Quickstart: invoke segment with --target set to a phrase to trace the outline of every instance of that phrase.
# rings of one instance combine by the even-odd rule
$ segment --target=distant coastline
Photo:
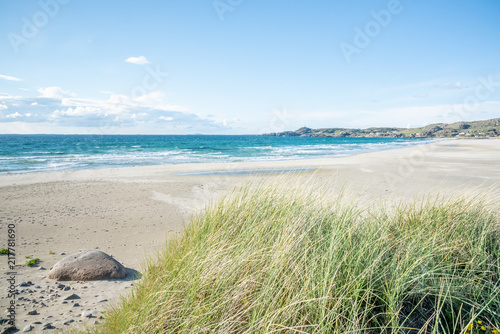
[[[384,137],[389,138],[477,138],[500,137],[500,118],[482,121],[462,122],[457,122],[449,124],[439,123],[428,125],[424,127],[416,128],[374,127],[363,129],[333,128],[323,128],[315,129],[303,127],[294,131],[287,131],[263,134],[262,136],[297,137],[357,137],[380,138]]]

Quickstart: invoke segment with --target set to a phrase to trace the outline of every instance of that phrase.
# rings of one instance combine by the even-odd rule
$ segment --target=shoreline
[[[59,292],[54,281],[43,278],[54,264],[65,256],[83,250],[98,249],[112,255],[126,267],[141,271],[142,259],[153,256],[164,247],[167,238],[179,236],[191,217],[201,212],[207,203],[215,200],[248,181],[272,180],[277,175],[174,175],[175,173],[206,172],[221,170],[219,163],[198,163],[194,164],[165,165],[0,175],[0,199],[2,203],[1,222],[17,222],[17,261],[24,264],[26,256],[38,257],[46,271],[24,266],[17,267],[17,283],[30,281],[43,288],[32,293],[24,292],[20,295],[27,299],[19,301],[17,327],[21,329],[26,325],[36,321],[53,323],[59,329],[84,323],[92,323],[96,318],[85,319],[78,315],[86,309],[98,317],[103,309],[131,287],[131,280],[84,282],[61,282],[72,290]],[[288,173],[292,180],[306,180],[314,185],[326,187],[332,193],[345,192],[361,201],[368,199],[397,202],[417,198],[430,193],[451,196],[478,192],[500,194],[500,140],[458,140],[454,139],[401,148],[358,154],[345,157],[279,161],[225,163],[223,170],[253,169],[316,168],[299,174]],[[80,295],[79,307],[73,307],[71,303],[62,304],[62,298],[72,293]],[[47,307],[36,306],[39,315],[26,315],[35,305],[30,302],[36,298],[43,301]],[[2,244],[6,243],[6,234],[2,225]],[[7,281],[1,280],[0,288],[5,292]],[[0,298],[2,306],[8,301],[4,293]],[[76,320],[70,325],[62,325],[68,320]],[[35,334],[41,326],[35,325]],[[2,265],[2,275],[7,272]]]
[[[375,142],[360,142],[356,141],[319,143],[311,143],[307,140],[294,143],[285,143],[279,140],[275,143],[255,143],[256,147],[249,147],[256,151],[250,154],[238,151],[247,149],[242,142],[237,143],[236,149],[233,153],[229,153],[221,159],[217,156],[223,151],[217,152],[213,157],[211,152],[200,153],[196,151],[188,152],[183,151],[197,148],[186,148],[184,143],[179,143],[180,147],[166,148],[166,151],[158,151],[147,147],[150,143],[146,142],[144,150],[134,150],[135,145],[117,152],[106,151],[80,157],[67,152],[61,155],[45,154],[50,152],[27,152],[26,162],[23,157],[6,157],[0,167],[3,171],[0,175],[11,175],[53,172],[67,172],[75,170],[87,170],[117,168],[124,168],[173,165],[242,163],[261,162],[288,161],[344,157],[353,155],[414,146],[427,143],[440,141],[444,139],[406,139],[402,141],[396,141],[392,138],[380,138]],[[221,142],[220,150],[227,151],[230,141]],[[51,147],[59,153],[65,148]],[[172,158],[161,158],[165,153],[167,157],[173,154]],[[201,148],[206,148],[202,145],[214,145],[207,142],[202,144]],[[50,146],[39,150],[49,150]],[[113,158],[113,154],[118,154],[118,158]],[[13,170],[11,166],[21,166]],[[38,166],[35,161],[42,161]],[[103,143],[105,147],[110,144]]]
[[[380,152],[403,150],[431,144],[441,142],[461,140],[478,140],[476,139],[462,139],[447,138],[443,139],[437,139],[420,144],[416,144],[409,146],[383,149],[374,151],[362,152],[339,156],[291,159],[256,161],[220,162],[200,162],[169,164],[144,165],[140,166],[110,167],[82,169],[74,169],[55,171],[16,172],[4,174],[0,174],[0,188],[4,186],[53,182],[64,177],[74,177],[74,180],[81,180],[93,174],[104,177],[117,173],[122,174],[134,173],[138,171],[148,173],[148,169],[165,169],[165,171],[178,170],[189,170],[181,173],[201,173],[219,171],[258,169],[271,169],[270,165],[275,165],[280,169],[306,168],[310,165],[317,166],[319,161],[323,161],[328,164],[333,162],[337,159],[341,159],[368,154],[372,154]],[[223,169],[214,167],[226,165]],[[255,166],[249,169],[247,165]],[[200,167],[199,171],[194,167]],[[40,179],[35,176],[42,176]]]

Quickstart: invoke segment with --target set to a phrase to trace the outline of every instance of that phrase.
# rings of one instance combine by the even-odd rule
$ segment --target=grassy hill
[[[264,134],[264,136],[297,136],[320,137],[379,137],[402,138],[425,138],[478,137],[484,138],[489,137],[496,137],[500,136],[500,118],[490,120],[467,122],[458,122],[449,124],[441,123],[434,124],[423,127],[406,129],[407,128],[375,127],[364,129],[330,128],[324,128],[314,129],[303,127],[298,130]]]
[[[316,190],[305,191],[303,183],[296,188],[281,185],[244,187],[211,207],[188,225],[181,239],[169,242],[158,260],[149,262],[143,277],[131,293],[111,309],[101,324],[85,333],[319,333],[497,333],[500,325],[500,219],[498,207],[491,207],[477,199],[446,200],[436,197],[424,201],[388,208],[375,201],[363,208],[344,198],[327,196]]]

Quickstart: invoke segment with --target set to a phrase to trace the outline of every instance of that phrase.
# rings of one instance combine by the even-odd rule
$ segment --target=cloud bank
[[[154,91],[139,98],[133,99],[125,95],[113,94],[106,100],[101,100],[78,98],[72,93],[64,90],[59,87],[48,87],[37,90],[41,95],[37,97],[28,97],[5,95],[0,95],[0,133],[36,133],[41,131],[45,133],[132,133],[183,134],[196,132],[211,133],[219,133],[228,128],[212,120],[202,118],[190,112],[188,108],[164,103],[162,93]]]

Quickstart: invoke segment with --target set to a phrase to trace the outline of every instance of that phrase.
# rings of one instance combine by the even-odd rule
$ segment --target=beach
[[[254,182],[275,178],[276,174],[250,175],[232,175],[230,171],[268,169],[309,168],[299,178],[324,187],[333,193],[344,192],[360,200],[369,199],[396,202],[439,193],[446,197],[467,194],[500,194],[500,139],[472,140],[448,140],[409,147],[335,158],[303,160],[219,163],[203,163],[81,170],[4,175],[0,175],[0,192],[2,231],[2,249],[7,239],[6,224],[16,224],[16,263],[21,265],[15,268],[17,284],[28,281],[34,283],[19,295],[26,300],[18,300],[16,323],[19,329],[34,322],[49,322],[57,328],[67,328],[75,324],[99,321],[98,317],[108,304],[133,286],[134,280],[130,278],[124,280],[87,282],[61,282],[71,288],[65,291],[58,288],[55,282],[45,278],[49,269],[64,256],[83,250],[97,249],[111,255],[126,267],[139,271],[145,257],[152,257],[163,248],[167,239],[178,237],[192,217],[201,212],[207,203],[214,201],[250,180]],[[24,266],[25,257],[39,258],[45,270]],[[77,308],[74,301],[63,302],[64,297],[73,293],[80,297]],[[6,258],[2,257],[2,274],[13,271],[6,268]],[[84,310],[93,312],[92,318],[80,317]],[[10,302],[4,292],[0,300],[3,306]],[[2,278],[0,289],[6,292],[8,282]],[[288,177],[297,179],[297,173],[287,173]],[[36,308],[38,315],[26,314]],[[40,326],[34,325],[35,332]],[[47,306],[40,307],[41,302]]]

